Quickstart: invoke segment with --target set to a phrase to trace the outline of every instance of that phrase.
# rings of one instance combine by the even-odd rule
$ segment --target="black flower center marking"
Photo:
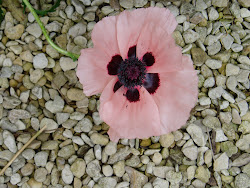
[[[142,86],[143,82],[144,78],[145,80],[146,70],[146,64],[139,60],[135,57],[129,57],[129,58],[124,60],[120,65],[118,71],[118,76],[120,83],[129,89],[135,88],[137,86]]]
[[[115,83],[113,90],[114,94],[121,86],[123,86],[128,89],[124,95],[130,103],[131,102],[136,102],[140,100],[140,93],[138,89],[137,88],[143,86],[150,94],[154,94],[159,86],[160,86],[160,82],[159,75],[156,73],[147,73],[146,67],[151,66],[155,63],[155,58],[151,52],[149,52],[145,53],[141,60],[137,58],[136,51],[136,46],[131,46],[133,47],[130,47],[127,54],[128,58],[124,60],[122,58],[120,55],[117,55],[113,56],[111,60],[107,66],[109,76],[110,75],[117,75],[119,80]]]

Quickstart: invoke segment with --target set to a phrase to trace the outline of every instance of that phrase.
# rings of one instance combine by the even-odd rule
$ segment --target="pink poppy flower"
[[[131,11],[124,11],[117,16],[112,16],[104,18],[96,24],[92,32],[92,40],[95,48],[90,49],[82,49],[80,58],[78,60],[77,75],[83,85],[84,93],[88,96],[101,93],[99,114],[102,120],[106,122],[110,127],[108,133],[112,141],[118,141],[119,138],[143,138],[165,134],[178,129],[185,124],[189,117],[190,111],[194,106],[197,100],[198,90],[197,84],[198,80],[191,59],[187,56],[183,56],[180,48],[176,46],[175,42],[171,35],[177,25],[176,20],[169,10],[162,8],[144,8]]]

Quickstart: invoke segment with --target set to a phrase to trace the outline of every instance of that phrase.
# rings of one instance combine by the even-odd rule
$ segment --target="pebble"
[[[250,154],[246,153],[243,153],[243,154],[239,156],[239,157],[235,159],[231,165],[233,166],[240,167],[245,165],[249,163],[250,161]]]
[[[206,142],[205,135],[204,135],[202,130],[200,126],[194,124],[190,124],[187,128],[188,129],[186,129],[189,134],[197,145],[200,146],[205,146]]]
[[[29,119],[31,116],[29,112],[25,110],[19,109],[14,109],[10,111],[9,112],[8,116],[9,120],[13,123],[15,123],[20,119]]]
[[[208,53],[208,55],[214,55],[218,53],[221,49],[221,45],[219,41],[218,41],[213,44],[207,47]]]
[[[123,147],[125,148],[120,148],[115,154],[111,155],[108,161],[108,164],[113,164],[117,162],[125,159],[131,152],[130,148],[128,147]]]
[[[101,145],[102,146],[107,145],[109,141],[108,137],[105,136],[98,133],[93,133],[90,137],[91,141],[95,144]]]
[[[86,164],[84,160],[79,158],[77,159],[76,160],[71,166],[70,169],[74,176],[78,178],[81,178],[85,173],[86,168]]]
[[[224,94],[225,93],[224,89],[220,86],[217,87],[209,90],[208,95],[211,99],[216,99],[221,97],[223,93]]]
[[[183,33],[183,37],[185,41],[186,44],[194,43],[198,38],[199,40],[199,34],[198,33],[194,31],[189,29],[190,30],[188,30]]]
[[[117,184],[117,180],[115,178],[111,177],[105,177],[101,178],[98,182],[98,185],[102,188],[108,187],[111,188],[115,188]]]
[[[221,129],[221,124],[218,118],[217,117],[207,116],[203,119],[202,123],[206,126],[215,130],[219,129],[220,127]]]
[[[45,108],[51,112],[51,113],[55,113],[62,112],[62,111],[64,107],[64,101],[60,96],[56,95],[54,98],[54,101],[47,101],[45,104]]]
[[[22,156],[27,160],[29,160],[33,159],[33,158],[35,155],[35,151],[32,149],[26,149],[22,152]]]
[[[225,49],[228,50],[230,49],[232,44],[233,44],[234,40],[234,39],[230,34],[226,34],[228,35],[224,35],[221,39],[221,42]]]
[[[235,187],[238,188],[248,188],[250,183],[250,179],[248,175],[244,173],[242,173],[238,175],[235,177]]]
[[[166,174],[166,180],[170,182],[172,184],[176,184],[180,183],[180,182],[182,179],[182,173],[180,172],[175,172],[171,170],[169,171],[167,171]]]
[[[102,171],[105,177],[106,176],[107,177],[112,176],[113,172],[113,170],[111,166],[109,165],[105,165],[103,166],[102,167]]]
[[[160,140],[159,141],[162,147],[166,147],[167,148],[171,146],[174,142],[174,135],[171,133],[163,135],[160,136]]]
[[[5,28],[4,32],[7,37],[8,38],[12,40],[14,40],[19,39],[22,35],[24,31],[25,28],[24,27],[22,24],[18,24],[18,25],[12,27],[6,28]]]
[[[135,177],[138,177],[136,178],[135,178],[133,182],[131,182],[132,185],[130,186],[135,187],[141,187],[147,183],[148,181],[148,177],[134,169],[130,167],[126,166],[125,169],[128,174],[131,180],[132,179]]]
[[[61,57],[59,61],[60,65],[60,67],[61,67],[63,71],[66,71],[70,70],[75,69],[77,65],[77,61],[74,62],[71,58],[65,57]]]
[[[210,68],[213,69],[217,69],[221,68],[222,64],[222,61],[219,60],[209,59],[204,63]]]
[[[229,165],[229,158],[226,153],[221,154],[216,160],[215,158],[214,165],[214,171],[219,171],[228,169]]]
[[[226,76],[238,75],[238,74],[240,70],[241,69],[237,66],[230,63],[229,62],[226,66]]]
[[[59,125],[52,119],[47,118],[43,118],[40,123],[40,128],[41,128],[46,125],[47,126],[46,130],[52,132],[53,132],[57,129]]]
[[[132,8],[134,4],[133,0],[120,0],[120,2],[119,0],[120,6],[124,7],[122,8],[131,9]]]
[[[68,34],[70,36],[73,38],[77,37],[78,36],[82,36],[86,31],[86,25],[81,22],[77,24],[76,24],[69,29]],[[67,58],[69,59],[73,61],[71,58]],[[63,56],[62,58],[64,58]]]
[[[48,153],[44,151],[39,151],[41,152],[36,153],[34,157],[34,159],[36,166],[38,166],[45,167],[47,163],[48,157]]]
[[[12,175],[11,174],[10,182],[12,185],[16,185],[17,184],[21,181],[21,177],[20,174],[16,173]]]
[[[239,52],[243,50],[243,46],[239,44],[233,43],[231,47],[232,51],[235,52]]]
[[[70,169],[70,166],[67,164],[66,164],[63,169],[61,175],[62,175],[62,179],[65,184],[70,185],[73,181],[74,176],[73,175]]]
[[[210,21],[214,21],[218,19],[219,18],[219,14],[215,8],[214,7],[210,7],[208,10],[208,16]]]
[[[34,68],[39,69],[45,69],[43,68],[47,67],[48,63],[48,59],[46,57],[44,53],[40,53],[38,54],[33,58],[33,62]]]
[[[26,30],[27,32],[37,38],[38,38],[42,35],[42,31],[39,25],[37,24],[39,23],[34,23],[30,25],[26,28]]]
[[[116,153],[117,149],[117,143],[111,141],[105,146],[104,151],[107,155],[112,155]]]
[[[17,152],[17,148],[16,144],[15,139],[12,133],[7,130],[4,130],[3,133],[3,142],[6,146],[11,152],[15,153]]]
[[[63,147],[59,150],[58,155],[58,156],[64,158],[64,159],[68,159],[73,155],[75,154],[75,150],[73,146],[74,145],[68,145]]]
[[[199,166],[196,170],[195,174],[195,178],[196,178],[200,180],[205,183],[208,183],[211,175],[210,171],[208,170],[209,169],[203,166]]]
[[[101,176],[101,172],[100,174],[101,168],[101,167],[98,160],[94,160],[92,161],[87,164],[86,173],[91,177],[96,178],[100,178]]]
[[[186,147],[182,149],[183,154],[191,160],[196,160],[198,155],[198,150],[197,146],[189,146],[191,147]]]
[[[41,183],[45,181],[46,179],[46,175],[47,177],[48,171],[44,168],[39,168],[37,169],[36,169],[34,174],[34,178],[37,182],[41,182]]]

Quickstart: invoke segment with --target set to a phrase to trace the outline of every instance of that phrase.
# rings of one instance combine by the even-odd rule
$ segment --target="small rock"
[[[239,52],[243,50],[243,46],[239,44],[233,43],[231,47],[232,51],[235,52]]]
[[[125,158],[131,153],[131,149],[130,151],[129,147],[123,147],[125,148],[120,148],[115,154],[111,155],[108,161],[108,164],[113,164],[119,161],[124,160],[125,160]]]
[[[222,64],[222,61],[219,60],[209,59],[208,60],[207,59],[205,63],[209,68],[213,69],[217,69],[221,68]]]
[[[108,138],[103,135],[102,135],[98,133],[93,133],[90,137],[90,138],[94,144],[102,145],[103,146],[108,144],[109,140]]]
[[[42,31],[39,25],[37,24],[39,23],[34,23],[30,25],[26,28],[26,30],[27,32],[32,35],[36,37],[37,38],[38,38],[42,35]]]
[[[86,25],[85,25],[81,22],[77,24],[76,24],[69,29],[68,34],[70,36],[73,38],[75,38],[75,37],[83,35],[86,31]],[[68,58],[69,59],[73,61],[72,59]],[[77,64],[77,62],[73,63],[76,64]],[[62,58],[64,58],[63,56]]]
[[[230,63],[229,62],[226,66],[226,76],[237,75],[238,75],[238,74],[240,70],[241,69],[237,66]]]
[[[8,130],[4,130],[3,133],[3,141],[6,146],[11,152],[15,153],[17,152],[17,148],[16,144],[15,139],[12,133],[11,134]]]
[[[209,172],[208,168],[205,168],[204,166],[200,166],[196,169],[195,178],[196,178],[200,180],[205,183],[208,183],[211,175],[210,170]]]
[[[56,95],[54,98],[54,101],[47,101],[45,104],[45,108],[51,112],[52,113],[57,113],[62,111],[64,107],[64,101],[60,96]]]
[[[214,7],[210,7],[208,10],[208,16],[210,21],[214,21],[218,19],[219,18],[219,14],[215,8]]]
[[[227,170],[229,166],[229,159],[226,153],[221,154],[216,160],[215,158],[214,167],[214,171],[216,171]]]
[[[64,169],[62,171],[62,179],[64,183],[69,185],[70,184],[73,182],[73,177],[74,177],[70,169],[70,167],[67,163],[64,167]]]
[[[170,182],[172,184],[177,184],[181,182],[182,178],[182,173],[180,172],[175,172],[171,170],[167,172],[166,173],[166,180]]]
[[[198,146],[205,146],[206,142],[205,137],[201,128],[201,127],[194,124],[190,124],[187,128],[186,131],[187,129],[187,131],[190,135],[194,141]]]
[[[75,154],[75,150],[73,145],[68,145],[63,147],[59,150],[58,155],[58,156],[64,158],[64,159],[68,159],[73,155]]]
[[[40,123],[40,128],[41,128],[46,125],[47,126],[46,130],[51,132],[55,132],[55,131],[58,127],[59,126],[54,120],[47,118],[43,118]]]
[[[207,116],[203,119],[202,123],[206,126],[215,130],[219,129],[220,127],[221,129],[221,124],[218,118],[217,117]]]
[[[243,166],[249,163],[250,161],[250,154],[246,153],[243,154],[233,161],[232,166],[234,166],[238,167]]]
[[[48,59],[46,57],[44,53],[40,53],[38,54],[33,58],[33,62],[34,68],[41,69],[45,69],[43,68],[47,67],[48,63]]]
[[[212,0],[212,5],[216,7],[227,7],[229,0],[222,0],[218,1],[216,0]]]
[[[115,178],[111,177],[105,177],[101,178],[98,182],[98,185],[102,188],[107,188],[105,187],[111,188],[115,188],[117,184],[117,180]]]
[[[112,176],[113,172],[113,170],[111,166],[109,165],[104,165],[103,167],[102,165],[102,170],[103,174],[107,177]]]
[[[191,160],[196,160],[198,155],[198,150],[197,146],[189,146],[191,147],[186,147],[182,149],[183,154]]]
[[[232,44],[233,44],[234,40],[234,39],[230,34],[226,34],[228,35],[224,35],[221,39],[221,42],[225,49],[228,50],[230,49]]]
[[[131,187],[135,187],[133,188],[139,187],[143,187],[143,185],[145,185],[148,181],[148,177],[141,173],[130,167],[126,166],[125,169],[129,176],[131,180],[135,180],[131,182]]]
[[[162,147],[166,147],[167,148],[171,146],[174,142],[174,135],[171,133],[163,135],[160,136],[160,140],[159,141]]]
[[[48,155],[48,153],[44,151],[42,151],[37,153],[36,153],[34,157],[34,159],[36,166],[40,166],[45,167],[47,163]]]
[[[13,123],[15,123],[20,119],[29,119],[31,116],[29,112],[25,110],[19,109],[14,109],[10,111],[8,116],[9,120]]]
[[[70,70],[75,69],[77,65],[77,61],[74,62],[71,58],[63,57],[61,57],[59,61],[61,67],[63,71],[67,71]]]
[[[120,5],[120,6],[124,7],[122,8],[131,9],[134,5],[134,4],[133,0],[121,0],[119,1]]]
[[[250,184],[250,178],[247,174],[243,173],[240,174],[235,177],[235,187],[238,188],[248,188]]]
[[[219,41],[218,41],[213,44],[207,47],[208,53],[208,55],[214,55],[218,53],[221,49],[221,45]]]
[[[10,182],[13,186],[14,185],[18,184],[21,180],[21,178],[20,174],[16,173],[12,175],[10,179]]]
[[[91,161],[91,162],[87,164],[86,173],[91,177],[96,178],[101,177],[100,170],[101,172],[101,167],[98,160],[95,160]]]
[[[199,34],[194,31],[189,29],[190,30],[188,30],[183,33],[183,37],[185,41],[186,44],[194,43],[198,38],[199,40]]]
[[[36,168],[34,175],[34,179],[38,182],[44,182],[46,179],[46,175],[47,177],[48,171],[44,168],[38,168],[37,170]]]
[[[22,35],[24,31],[24,26],[21,24],[19,24],[13,27],[10,27],[5,29],[4,32],[7,37],[8,38],[12,40],[14,40],[19,39]]]

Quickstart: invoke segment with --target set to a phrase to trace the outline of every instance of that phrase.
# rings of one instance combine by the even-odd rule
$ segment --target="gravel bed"
[[[75,53],[80,53],[80,49],[92,47],[91,32],[95,24],[105,16],[118,15],[122,10],[153,6],[169,8],[176,17],[178,25],[173,35],[178,45],[182,48],[182,52],[191,56],[199,79],[199,93],[197,104],[191,113],[190,118],[183,128],[169,134],[141,140],[137,139],[123,139],[116,143],[110,141],[107,133],[108,125],[99,118],[99,96],[86,97],[82,91],[82,87],[77,78],[76,73],[77,62],[60,54],[49,45],[31,13],[23,13],[21,7],[12,12],[11,5],[2,4],[6,14],[0,26],[0,167],[3,168],[19,149],[44,125],[48,126],[47,130],[37,137],[12,164],[0,178],[0,188],[8,188],[47,188],[123,188],[127,187],[138,188],[175,188],[179,187],[198,188],[212,187],[217,188],[250,188],[250,113],[249,109],[250,95],[249,88],[250,58],[250,0],[195,0],[177,1],[157,0],[153,1],[141,0],[62,0],[57,10],[41,18],[53,41],[62,48]],[[51,0],[45,0],[41,7],[37,0],[31,1],[35,8],[48,9],[55,2]]]

